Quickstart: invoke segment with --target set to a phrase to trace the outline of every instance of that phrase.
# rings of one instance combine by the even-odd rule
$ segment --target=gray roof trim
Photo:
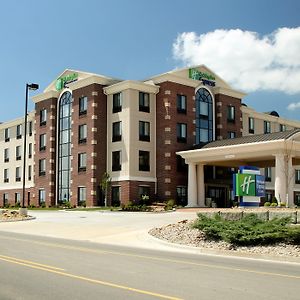
[[[204,149],[220,147],[237,145],[242,144],[246,144],[264,142],[268,141],[281,140],[285,140],[289,139],[294,135],[297,133],[300,133],[300,129],[293,129],[295,130],[291,130],[266,134],[252,135],[230,139],[219,140],[207,143],[201,147],[201,146],[198,148]]]

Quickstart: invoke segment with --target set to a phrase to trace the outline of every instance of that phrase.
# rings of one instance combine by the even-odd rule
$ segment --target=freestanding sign
[[[265,196],[265,180],[264,176],[260,175],[259,169],[255,167],[239,167],[239,173],[233,175],[233,183],[235,195],[240,197],[240,206],[245,206],[245,207],[249,206],[253,207],[254,206],[259,206],[260,201],[260,197]]]

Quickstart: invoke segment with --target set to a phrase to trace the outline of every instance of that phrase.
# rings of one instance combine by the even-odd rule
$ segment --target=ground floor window
[[[15,204],[20,204],[20,193],[15,193]]]
[[[300,206],[300,193],[296,193],[295,196],[295,200],[294,198],[295,205]]]
[[[114,206],[120,206],[120,191],[121,187],[119,186],[112,186],[111,191],[111,205]]]
[[[150,186],[139,186],[138,189],[138,194],[139,198],[144,204],[148,204],[150,199]]]
[[[38,197],[39,202],[39,206],[41,206],[45,204],[46,196],[45,190],[44,189],[40,189],[39,192],[39,199]]]
[[[186,206],[187,204],[187,187],[185,186],[177,186],[176,189],[176,203],[177,205]]]
[[[3,206],[7,206],[8,204],[8,193],[4,193],[3,196]]]
[[[86,202],[86,187],[78,187],[78,205],[81,206],[85,206]]]

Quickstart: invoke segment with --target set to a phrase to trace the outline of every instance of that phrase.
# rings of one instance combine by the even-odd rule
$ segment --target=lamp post
[[[25,117],[24,126],[24,132],[23,155],[23,177],[22,200],[22,208],[25,208],[25,189],[26,169],[26,153],[27,133],[27,125],[28,105],[28,90],[36,90],[40,87],[39,86],[38,84],[31,83],[33,84],[26,84],[26,91],[25,110],[25,114],[24,119]],[[25,210],[23,211],[22,209],[21,213],[26,214],[27,214],[27,211]]]

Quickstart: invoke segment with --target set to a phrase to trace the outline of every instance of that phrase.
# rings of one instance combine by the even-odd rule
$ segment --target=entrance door
[[[228,202],[227,195],[227,188],[225,187],[213,187],[209,186],[207,192],[207,197],[212,199],[212,203],[215,203],[216,207],[221,208],[228,207],[227,202]]]

